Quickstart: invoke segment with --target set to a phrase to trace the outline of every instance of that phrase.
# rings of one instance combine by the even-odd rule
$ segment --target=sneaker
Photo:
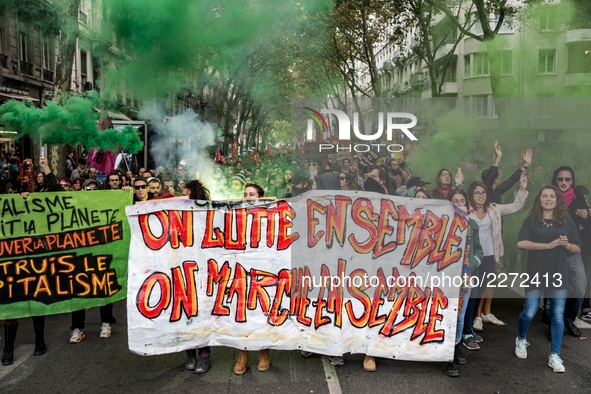
[[[447,362],[444,370],[447,376],[454,377],[459,377],[459,372],[453,362]]]
[[[343,366],[345,362],[344,361],[343,357],[339,356],[329,356],[329,359],[332,365],[335,366]]]
[[[473,335],[464,335],[462,340],[462,344],[468,349],[471,350],[480,350],[480,346],[478,344],[475,340]]]
[[[550,355],[548,365],[552,368],[554,372],[561,373],[565,372],[565,367],[564,367],[562,359],[557,355]]]
[[[301,356],[304,358],[309,358],[314,353],[306,351],[301,351]]]
[[[591,311],[586,312],[582,313],[580,319],[587,322],[591,322]]]
[[[476,331],[482,331],[483,329],[483,323],[481,318],[480,317],[476,317],[474,320],[473,325],[473,329]]]
[[[505,326],[505,323],[497,318],[491,313],[487,315],[483,314],[481,317],[481,319],[483,323],[487,323],[499,326]]]
[[[208,371],[210,367],[210,353],[205,351],[200,354],[199,353],[199,358],[195,369],[195,373],[198,374],[204,373]]]
[[[186,351],[187,359],[184,365],[187,370],[195,370],[197,364],[195,356],[195,350],[188,350]]]
[[[476,342],[477,343],[482,343],[484,341],[483,337],[482,337],[479,335],[475,333],[473,335],[474,339]]]
[[[109,323],[102,323],[100,333],[100,338],[102,339],[110,337],[112,332],[111,324]]]
[[[82,330],[77,328],[72,331],[70,341],[71,344],[78,343],[85,338],[84,330]]]
[[[526,341],[526,339],[520,340],[519,337],[516,337],[515,342],[515,354],[518,358],[525,359],[527,358],[527,347],[529,346],[529,342]]]

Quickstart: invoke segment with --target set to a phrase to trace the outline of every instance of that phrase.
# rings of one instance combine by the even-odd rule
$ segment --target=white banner
[[[459,291],[468,224],[447,201],[412,199],[361,192],[337,192],[334,196],[318,190],[291,201],[225,203],[185,200],[162,200],[126,207],[131,233],[128,282],[128,322],[130,351],[144,355],[171,353],[202,346],[225,346],[249,350],[271,349],[304,350],[327,355],[339,355],[349,352],[403,360],[446,361],[453,357]]]

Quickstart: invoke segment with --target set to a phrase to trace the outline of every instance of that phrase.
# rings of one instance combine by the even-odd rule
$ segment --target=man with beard
[[[361,187],[363,187],[364,182],[363,177],[359,173],[358,167],[358,163],[354,160],[350,163],[349,168],[349,172],[351,175],[355,183],[359,185]]]
[[[568,208],[570,216],[577,226],[582,245],[588,244],[591,240],[588,229],[591,225],[591,218],[589,215],[589,208],[583,196],[575,193],[575,175],[573,169],[567,166],[561,166],[554,171],[551,184],[558,188]],[[569,254],[567,259],[568,267],[568,278],[563,278],[563,280],[568,280],[568,296],[564,311],[564,328],[571,336],[580,337],[581,333],[578,327],[574,324],[580,307],[581,307],[586,288],[589,284],[585,283],[586,279],[584,262],[581,254]],[[545,310],[543,319],[549,322],[549,318]],[[583,254],[588,250],[583,246]]]

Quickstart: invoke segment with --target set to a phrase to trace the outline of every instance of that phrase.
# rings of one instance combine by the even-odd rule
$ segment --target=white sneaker
[[[112,332],[111,324],[109,323],[102,323],[100,333],[100,338],[102,339],[110,337]]]
[[[473,325],[473,329],[476,331],[482,331],[483,329],[483,322],[481,318],[480,317],[476,317],[474,320]]]
[[[83,329],[81,330],[77,328],[72,331],[70,341],[71,344],[78,343],[85,338],[84,330]]]
[[[564,367],[562,359],[557,355],[550,355],[548,365],[552,368],[554,372],[560,373],[564,373],[565,371],[565,367]]]
[[[491,313],[487,315],[483,314],[481,318],[483,323],[488,323],[499,326],[505,326],[505,323],[497,318]]]
[[[527,348],[530,344],[525,340],[527,339],[520,340],[519,337],[516,337],[515,342],[515,354],[518,358],[525,359],[527,358]]]

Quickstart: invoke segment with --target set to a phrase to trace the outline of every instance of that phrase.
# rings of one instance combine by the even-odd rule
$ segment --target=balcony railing
[[[50,70],[46,69],[43,69],[43,79],[46,81],[53,82],[54,80],[54,72]]]
[[[33,75],[33,65],[30,63],[23,61],[21,61],[20,64],[20,71],[24,74],[31,76]]]
[[[0,54],[0,65],[4,68],[8,68],[8,59],[7,55],[3,54]]]

